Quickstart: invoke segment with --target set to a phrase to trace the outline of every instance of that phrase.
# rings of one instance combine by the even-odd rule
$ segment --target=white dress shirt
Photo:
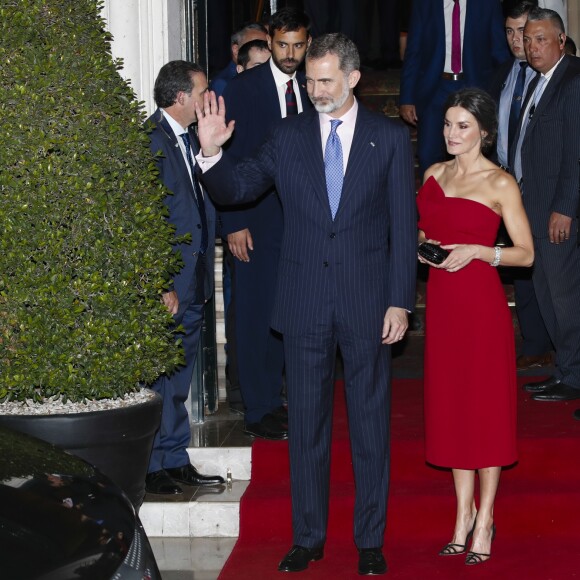
[[[282,119],[286,117],[286,99],[285,95],[287,87],[288,80],[292,80],[297,106],[298,113],[301,113],[303,110],[298,82],[296,77],[296,73],[289,75],[281,71],[274,63],[272,58],[270,58],[269,63],[274,79],[277,88]]]
[[[353,139],[358,109],[358,103],[355,97],[352,107],[339,119],[343,122],[337,127],[337,134],[340,138],[343,156],[343,173],[345,173],[348,161]],[[319,118],[321,134],[322,151],[324,156],[325,149],[327,140],[331,130],[331,125],[330,121],[336,119],[325,113],[319,113]]]
[[[444,0],[445,33],[445,45],[446,49],[445,58],[444,72],[453,74],[451,67],[452,30],[452,15],[454,4],[454,0]],[[467,0],[459,0],[460,8],[460,23],[461,41],[462,63],[462,71],[463,69],[463,48],[466,12],[467,6]]]
[[[161,109],[165,118],[170,126],[172,130],[177,138],[177,142],[183,157],[186,166],[191,179],[192,179],[191,170],[187,157],[185,146],[185,144],[181,136],[183,133],[187,133],[187,128],[183,128],[165,109]]]

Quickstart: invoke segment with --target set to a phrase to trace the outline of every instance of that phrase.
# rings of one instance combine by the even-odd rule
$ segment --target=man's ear
[[[353,70],[348,76],[348,84],[349,88],[354,89],[354,88],[358,83],[361,77],[361,74],[359,70]]]
[[[240,74],[244,70],[242,66],[243,65],[237,64],[236,67],[237,73]]]
[[[237,62],[237,60],[240,46],[237,44],[232,44],[231,47],[232,59],[236,64]]]

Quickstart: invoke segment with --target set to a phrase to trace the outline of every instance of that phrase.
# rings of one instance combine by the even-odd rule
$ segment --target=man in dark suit
[[[356,488],[354,534],[359,553],[359,574],[383,574],[387,566],[382,554],[389,475],[389,413],[390,345],[401,340],[408,326],[407,313],[414,307],[417,239],[412,151],[408,131],[402,125],[367,111],[352,95],[360,76],[358,52],[354,43],[342,34],[329,34],[313,40],[305,61],[308,94],[317,110],[284,120],[252,158],[236,163],[227,152],[219,160],[220,146],[232,135],[234,120],[226,127],[224,110],[219,110],[214,96],[204,99],[204,114],[199,110],[202,153],[197,157],[210,192],[221,204],[254,200],[264,188],[275,183],[283,204],[285,226],[272,326],[284,335],[288,397],[290,461],[294,544],[277,569],[290,572],[305,570],[311,561],[322,559],[328,519],[330,451],[334,368],[337,344],[342,352]]]
[[[202,475],[191,465],[187,451],[191,437],[188,412],[184,404],[188,396],[196,358],[205,302],[210,298],[213,291],[213,272],[215,233],[215,211],[209,197],[203,193],[195,174],[193,157],[199,149],[197,138],[190,125],[196,121],[195,103],[201,103],[208,87],[207,80],[202,68],[196,64],[184,61],[172,61],[162,67],[155,82],[154,97],[158,108],[145,124],[150,134],[150,148],[155,157],[161,182],[173,193],[164,199],[169,212],[168,220],[175,228],[175,236],[190,236],[174,246],[181,254],[184,267],[174,276],[172,288],[163,295],[163,301],[173,316],[176,325],[183,325],[182,341],[186,363],[170,375],[162,375],[151,387],[164,398],[161,424],[155,438],[146,480],[146,490],[151,493],[166,494],[178,494],[183,492],[177,482],[193,485],[208,485],[225,483],[222,477]]]
[[[226,385],[230,409],[235,412],[241,412],[243,407],[239,385],[237,351],[235,337],[235,306],[232,300],[233,274],[234,265],[233,258],[226,245],[223,245],[223,290],[226,344]],[[239,72],[238,56],[240,48],[244,45],[255,40],[261,40],[266,41],[268,32],[262,24],[255,22],[245,22],[231,36],[231,59],[227,66],[212,77],[211,82],[211,89],[218,95],[223,95],[227,85]]]
[[[277,280],[278,264],[283,228],[282,207],[274,189],[263,190],[259,200],[242,208],[220,212],[221,232],[227,239],[229,248],[234,258],[233,294],[236,345],[239,383],[245,409],[245,429],[248,434],[269,439],[287,439],[287,408],[283,405],[282,388],[284,357],[281,337],[272,331],[270,326]],[[236,160],[253,153],[263,141],[270,130],[285,117],[302,112],[310,107],[304,84],[304,76],[296,71],[302,63],[310,40],[308,16],[296,9],[286,8],[275,13],[271,19],[268,41],[272,56],[269,62],[244,72],[230,82],[224,93],[229,119],[236,119],[236,130],[227,149]],[[288,94],[288,84],[292,89],[292,95]]]
[[[499,164],[509,172],[509,151],[516,133],[522,105],[527,89],[537,73],[527,62],[523,42],[523,32],[529,11],[535,6],[535,2],[521,1],[506,12],[505,28],[508,45],[513,56],[500,67],[494,76],[489,91],[498,104],[498,130],[496,156]],[[513,276],[516,308],[522,340],[521,352],[516,361],[517,370],[523,370],[550,365],[552,360],[551,354],[552,346],[549,335],[540,312],[532,280],[532,269],[527,268],[514,269]]]
[[[562,20],[556,12],[546,9],[534,8],[529,12],[524,31],[524,45],[528,63],[541,74],[534,84],[530,85],[522,110],[519,129],[511,149],[510,166],[522,190],[524,206],[528,215],[534,238],[535,254],[533,281],[541,313],[556,351],[556,373],[547,380],[525,385],[526,390],[533,393],[532,398],[541,401],[564,401],[580,398],[580,250],[578,242],[580,131],[580,117],[577,112],[580,101],[580,60],[564,54],[565,36]]]
[[[245,23],[232,34],[231,39],[231,60],[226,67],[213,76],[211,80],[211,88],[218,96],[223,94],[228,83],[237,76],[238,54],[239,50],[244,44],[253,40],[267,40],[267,30],[262,24],[254,22],[249,23]]]
[[[443,122],[443,106],[449,94],[465,87],[488,88],[495,68],[507,60],[510,56],[505,40],[500,0],[444,0],[413,0],[410,26],[401,78],[400,99],[400,114],[403,119],[418,128],[417,152],[421,176],[430,165],[444,159]],[[453,34],[457,33],[458,45],[454,51]]]

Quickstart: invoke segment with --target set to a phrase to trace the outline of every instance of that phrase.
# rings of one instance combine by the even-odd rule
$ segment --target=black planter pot
[[[107,410],[73,414],[39,415],[0,415],[0,425],[31,435],[49,442],[85,460],[95,466],[121,488],[127,495],[137,511],[143,500],[145,493],[144,483],[155,433],[159,426],[162,408],[162,398],[156,393],[149,401],[135,405]]]

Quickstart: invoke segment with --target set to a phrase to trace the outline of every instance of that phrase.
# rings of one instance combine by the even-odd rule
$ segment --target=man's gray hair
[[[262,32],[266,34],[268,33],[267,29],[261,23],[253,22],[244,24],[234,32],[231,36],[231,44],[242,45],[244,37],[246,33],[252,30],[256,30]]]
[[[358,50],[354,42],[345,35],[341,33],[328,33],[313,39],[307,52],[306,58],[312,60],[317,60],[322,58],[328,54],[333,54],[337,56],[339,61],[339,68],[346,76],[355,70],[359,70],[360,66],[360,58]]]
[[[565,30],[562,18],[560,16],[556,11],[549,9],[534,7],[529,11],[527,21],[538,21],[551,20],[556,28],[557,28],[559,33],[565,33]]]

